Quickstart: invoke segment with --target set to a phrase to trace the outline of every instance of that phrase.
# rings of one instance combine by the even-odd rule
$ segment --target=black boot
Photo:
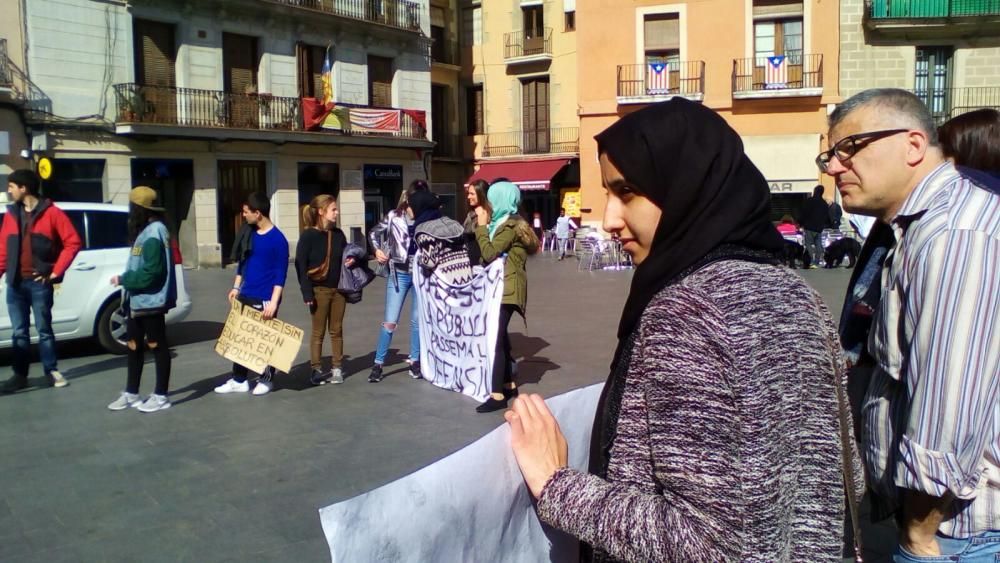
[[[373,366],[369,376],[368,377],[368,382],[373,383],[379,382],[383,379],[382,370],[382,365],[377,363],[373,365]]]
[[[506,397],[502,399],[496,399],[491,397],[476,408],[476,413],[488,413],[507,408],[508,399]]]

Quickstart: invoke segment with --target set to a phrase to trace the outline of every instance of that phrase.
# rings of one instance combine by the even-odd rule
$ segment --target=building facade
[[[462,187],[470,172],[471,158],[461,131],[462,124],[461,99],[464,91],[462,79],[462,55],[459,49],[459,19],[461,12],[458,0],[431,0],[429,10],[431,46],[431,112],[433,119],[431,137],[434,142],[431,190],[437,194],[442,203],[443,212],[450,217],[461,219],[460,215],[465,208]]]
[[[483,2],[463,0],[461,7],[461,79],[464,86],[465,150],[475,165],[475,173],[467,180],[508,178],[522,189],[523,211],[529,217],[538,212],[547,227],[553,223],[560,207],[574,201],[579,190],[579,140],[576,9],[574,0],[494,0]]]
[[[938,121],[943,121],[966,111],[982,107],[1000,108],[1000,2],[953,0],[940,1],[920,0],[842,0],[841,5],[841,91],[845,98],[865,89],[875,87],[896,87],[912,91],[924,100]]]
[[[813,161],[824,146],[828,112],[841,100],[838,93],[839,46],[839,3],[814,0],[711,0],[677,3],[647,0],[625,3],[606,0],[580,2],[577,16],[582,212],[584,223],[600,224],[604,202],[594,136],[622,116],[652,103],[680,96],[700,102],[721,114],[742,137],[746,152],[767,179],[772,192],[775,219],[795,211],[814,186],[824,181]]]
[[[34,95],[23,111],[33,152],[53,159],[53,173],[42,189],[57,200],[126,202],[129,188],[143,183],[159,190],[188,266],[217,266],[226,262],[239,223],[241,203],[251,191],[265,192],[272,201],[271,219],[286,233],[293,248],[298,238],[300,206],[319,193],[331,193],[340,199],[341,225],[350,238],[358,238],[392,206],[410,180],[429,178],[432,144],[427,133],[432,127],[427,1],[386,0],[376,3],[341,0],[222,0],[200,3],[161,1],[32,0],[23,16],[25,67]],[[324,68],[333,79],[324,84]],[[324,104],[324,91],[333,105]]]
[[[6,178],[13,170],[29,166],[29,162],[21,154],[30,148],[26,124],[23,117],[28,95],[28,83],[25,79],[23,55],[23,36],[20,17],[16,17],[22,6],[19,2],[17,6],[10,5],[9,17],[0,20],[0,184],[3,188],[0,198],[0,202],[6,201]]]

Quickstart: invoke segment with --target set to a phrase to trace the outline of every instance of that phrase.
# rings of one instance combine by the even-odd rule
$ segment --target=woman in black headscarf
[[[843,366],[834,325],[819,295],[778,261],[782,240],[770,222],[769,190],[765,180],[745,155],[740,138],[713,110],[677,98],[628,115],[596,137],[607,200],[603,228],[621,239],[637,266],[618,332],[619,342],[596,415],[588,474],[567,466],[567,447],[557,424],[539,395],[519,398],[505,415],[511,427],[513,449],[542,520],[585,541],[584,559],[641,561],[840,560],[844,496],[837,388],[843,384]]]

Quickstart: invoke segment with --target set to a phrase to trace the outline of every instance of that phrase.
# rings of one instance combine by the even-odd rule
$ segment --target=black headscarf
[[[422,223],[442,217],[440,210],[440,202],[437,196],[431,192],[424,190],[420,190],[414,192],[408,196],[408,204],[413,214],[414,219],[412,224],[408,227],[410,243],[408,251],[411,256],[416,252],[416,245],[414,237],[415,229]]]
[[[626,179],[662,210],[649,254],[635,272],[618,330],[619,348],[636,327],[642,313],[655,294],[715,249],[723,245],[734,245],[775,254],[781,252],[783,240],[771,222],[770,192],[766,180],[745,154],[740,136],[718,114],[700,104],[680,98],[652,105],[626,116],[595,137],[600,153],[605,153]]]

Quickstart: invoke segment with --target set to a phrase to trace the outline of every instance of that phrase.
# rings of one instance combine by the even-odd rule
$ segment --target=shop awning
[[[480,168],[467,180],[466,186],[479,179],[491,182],[498,178],[506,178],[517,185],[522,191],[548,190],[552,177],[572,160],[567,158],[558,159],[519,161],[491,162],[484,162],[480,164]]]

